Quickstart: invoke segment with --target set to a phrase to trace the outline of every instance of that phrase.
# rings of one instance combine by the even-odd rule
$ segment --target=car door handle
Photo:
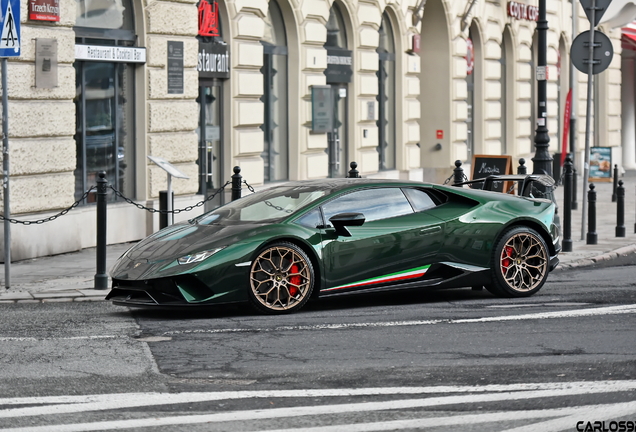
[[[426,228],[420,230],[420,235],[427,235],[436,233],[441,231],[442,230],[441,226],[435,226]]]

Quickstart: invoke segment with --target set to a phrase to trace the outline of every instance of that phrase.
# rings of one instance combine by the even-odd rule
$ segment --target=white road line
[[[429,400],[415,399],[415,400],[381,402],[373,402],[354,404],[347,404],[286,408],[278,408],[262,410],[237,411],[222,413],[198,415],[157,417],[142,419],[121,420],[86,423],[64,424],[0,429],[3,432],[41,432],[50,431],[52,427],[58,432],[78,432],[108,430],[117,430],[133,428],[155,427],[177,425],[257,420],[276,418],[286,418],[327,414],[331,415],[348,413],[419,408],[429,406]],[[557,410],[543,410],[537,417],[552,417],[562,415],[571,415],[578,412],[580,416],[593,410],[607,410],[612,406],[618,406],[621,412],[636,413],[636,402],[629,402],[620,404],[608,405],[595,405],[591,407],[563,408],[561,413]],[[441,426],[448,424],[469,424],[476,421],[476,415],[442,418],[421,419],[422,423],[440,421]],[[482,417],[482,422],[493,422],[506,420],[505,413],[491,413]],[[518,413],[523,416],[524,410]],[[524,411],[528,413],[533,411]]]
[[[636,415],[636,402],[630,402],[628,403],[619,403],[611,405],[603,405],[588,407],[588,409],[580,414],[572,414],[568,416],[526,426],[510,429],[502,432],[533,432],[538,431],[547,432],[570,431],[577,430],[576,426],[579,421],[589,422],[616,420],[629,415]],[[585,430],[585,424],[582,430]]]
[[[45,341],[49,340],[62,341],[66,340],[70,341],[81,340],[94,340],[109,339],[126,338],[130,337],[126,335],[88,335],[86,336],[60,337],[48,338],[24,337],[0,337],[0,342],[20,342],[25,341],[30,342]]]
[[[231,333],[248,333],[314,330],[333,330],[363,328],[415,326],[442,324],[457,324],[476,323],[533,320],[569,318],[578,317],[629,314],[636,313],[636,304],[626,305],[559,311],[513,315],[463,319],[446,319],[378,322],[325,324],[290,326],[282,326],[270,328],[233,328],[178,330],[163,332],[162,336],[168,336],[184,334],[208,334]]]
[[[581,389],[590,393],[601,392],[619,392],[636,390],[636,380],[602,381],[551,382],[541,383],[494,384],[477,386],[437,386],[415,387],[382,387],[360,388],[325,389],[283,390],[206,392],[162,393],[154,392],[81,395],[44,396],[9,398],[0,398],[0,406],[13,405],[69,404],[80,403],[109,403],[114,400],[128,400],[132,401],[151,398],[158,400],[170,399],[176,397],[184,398],[185,403],[190,398],[204,397],[208,400],[243,399],[258,398],[301,398],[398,395],[431,394],[508,392],[542,390],[550,390],[554,391],[574,389]]]
[[[83,403],[59,404],[6,409],[0,411],[0,418],[9,418],[73,413],[95,411],[104,411],[125,408],[201,402],[220,400],[251,398],[302,397],[320,397],[362,395],[399,394],[394,388],[392,393],[381,393],[379,388],[365,392],[350,390],[336,390],[290,391],[181,393],[175,394],[149,393],[142,396],[135,394],[128,395],[124,394],[107,399]],[[636,381],[619,381],[617,382],[602,382],[598,383],[571,385],[545,390],[503,391],[495,393],[486,393],[435,397],[420,399],[410,399],[382,402],[375,402],[370,405],[363,403],[349,405],[358,406],[362,411],[368,406],[380,407],[372,410],[389,409],[401,409],[401,404],[411,404],[415,407],[434,406],[464,403],[472,403],[508,400],[520,400],[588,394],[597,394],[627,391],[633,391],[636,387]],[[341,409],[342,405],[330,405],[333,410]],[[322,406],[314,408],[321,410]]]
[[[539,430],[543,432],[554,432],[564,430],[573,430],[580,418],[586,417],[588,412],[593,412],[601,410],[605,412],[629,414],[636,411],[636,403],[620,403],[613,405],[604,405],[584,406],[573,408],[564,408],[522,411],[512,411],[478,414],[456,415],[448,417],[436,417],[368,423],[344,424],[317,427],[269,430],[266,432],[340,432],[344,430],[348,432],[365,432],[388,431],[404,429],[418,429],[449,426],[470,425],[484,423],[491,423],[518,420],[528,420],[563,416],[567,416],[567,421],[561,423],[561,419],[551,420],[546,422],[536,423],[517,429],[512,429],[502,432],[535,432]],[[559,422],[559,429],[544,427],[552,422]],[[561,429],[560,423],[568,426]]]

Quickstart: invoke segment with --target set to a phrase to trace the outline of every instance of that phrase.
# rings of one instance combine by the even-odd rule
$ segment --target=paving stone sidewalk
[[[4,264],[0,270],[0,303],[24,303],[86,301],[102,301],[109,290],[94,290],[94,278],[96,270],[96,248],[87,248],[82,251],[15,262],[11,264],[11,286],[7,290],[4,281]],[[573,251],[559,254],[561,263],[555,271],[568,268],[592,265],[601,260],[608,260],[618,256],[636,252],[635,216],[636,192],[636,173],[622,178],[625,183],[626,194],[625,207],[626,238],[615,237],[616,217],[616,203],[611,201],[613,187],[613,183],[595,183],[597,194],[597,225],[598,245],[587,245],[585,240],[581,240],[582,182],[579,177],[577,194],[578,210],[572,211],[572,229]],[[117,259],[132,243],[110,245],[107,248],[107,269],[110,269]],[[561,213],[563,217],[563,187],[558,187],[556,193]]]

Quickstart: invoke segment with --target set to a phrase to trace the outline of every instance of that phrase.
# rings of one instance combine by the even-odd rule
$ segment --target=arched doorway
[[[379,170],[395,169],[396,165],[396,64],[395,43],[393,29],[389,16],[386,11],[384,12],[379,32],[379,45],[377,49],[379,60],[379,68],[377,73],[378,79],[378,94],[376,98],[379,104],[378,117],[377,121],[379,141],[378,147],[379,159]]]
[[[347,173],[349,116],[348,111],[348,93],[352,75],[352,51],[348,50],[348,38],[342,7],[335,1],[330,8],[329,18],[326,25],[327,31],[327,39],[324,46],[327,51],[327,68],[325,72],[327,84],[331,85],[333,121],[333,130],[328,133],[328,144],[327,153],[329,157],[329,177],[345,177]]]
[[[226,80],[230,78],[230,58],[229,47],[225,40],[224,32],[227,26],[220,11],[219,2],[212,0],[200,0],[198,5],[199,21],[199,26],[197,38],[199,42],[199,48],[197,68],[199,76],[199,94],[197,100],[199,104],[199,125],[197,130],[198,136],[199,193],[207,197],[215,192],[223,183],[226,177],[225,168],[226,152],[224,147],[225,137],[224,125],[225,121],[225,94],[224,89]],[[210,210],[225,203],[225,195],[221,193],[210,200],[206,201],[205,210]]]
[[[275,0],[270,0],[267,16],[265,20],[265,34],[262,42],[264,54],[262,72],[264,80],[264,93],[261,99],[264,105],[264,122],[261,127],[264,133],[264,150],[261,156],[264,161],[264,182],[279,181],[288,179],[289,173],[288,169],[289,153],[288,138],[289,134],[288,125],[288,51],[285,25],[280,7]]]

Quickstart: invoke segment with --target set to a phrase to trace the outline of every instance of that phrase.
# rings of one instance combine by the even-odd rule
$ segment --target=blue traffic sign
[[[20,0],[0,0],[0,57],[16,57],[20,55]]]

